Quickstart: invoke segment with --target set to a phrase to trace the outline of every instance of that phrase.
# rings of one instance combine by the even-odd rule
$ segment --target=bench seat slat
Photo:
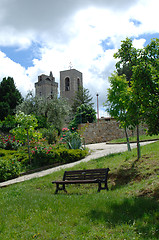
[[[87,183],[98,183],[98,179],[95,179],[91,180],[72,180],[66,181],[68,180],[64,181],[54,181],[51,183],[65,184],[72,184]]]

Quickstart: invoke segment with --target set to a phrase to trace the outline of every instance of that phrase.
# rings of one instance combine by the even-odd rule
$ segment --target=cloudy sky
[[[93,97],[96,109],[96,94],[99,93],[100,116],[106,116],[102,107],[103,103],[106,99],[107,88],[109,87],[108,78],[115,69],[115,60],[113,56],[120,46],[121,41],[128,37],[132,38],[135,47],[140,48],[149,43],[152,38],[159,38],[159,13],[158,15],[159,4],[159,0],[0,0],[0,82],[4,77],[13,76],[16,86],[24,97],[29,90],[34,90],[34,85],[37,80],[39,75],[43,73],[47,75],[52,71],[56,82],[59,82],[59,72],[68,69],[71,61],[73,67],[83,73],[83,77],[84,87],[88,89]]]

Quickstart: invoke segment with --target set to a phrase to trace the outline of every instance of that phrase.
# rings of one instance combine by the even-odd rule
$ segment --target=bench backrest
[[[105,168],[101,169],[93,169],[83,170],[69,171],[65,171],[63,178],[64,182],[66,180],[91,180],[96,179],[102,182],[105,182],[107,180],[107,176],[109,171],[109,168]]]

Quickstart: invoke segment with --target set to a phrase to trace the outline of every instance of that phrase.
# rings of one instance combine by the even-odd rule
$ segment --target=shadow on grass
[[[139,177],[138,176],[138,173],[137,168],[136,170],[133,166],[130,168],[123,168],[119,169],[116,173],[112,173],[112,175],[110,172],[109,177],[110,181],[113,181],[114,183],[112,187],[110,188],[113,190],[119,188],[123,187],[122,186],[127,184],[135,178]]]
[[[118,225],[122,226],[121,225],[125,224],[130,226],[134,226],[135,231],[137,234],[141,234],[141,239],[146,237],[146,239],[159,239],[159,206],[158,202],[152,199],[142,198],[132,198],[128,199],[123,199],[123,201],[114,202],[114,201],[110,202],[105,208],[107,210],[103,210],[103,206],[98,209],[93,209],[87,214],[88,218],[95,222],[100,222],[105,223],[107,227],[111,228],[115,228]]]

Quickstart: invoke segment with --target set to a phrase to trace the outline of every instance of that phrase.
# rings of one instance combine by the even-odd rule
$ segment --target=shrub
[[[81,149],[82,147],[82,141],[80,136],[79,133],[75,132],[77,131],[71,132],[69,129],[65,128],[63,129],[62,130],[62,136],[61,138],[62,142],[66,142],[67,145],[69,149]]]
[[[57,130],[56,130],[52,127],[48,128],[50,129],[43,128],[45,129],[41,129],[42,136],[44,139],[45,137],[48,142],[48,144],[52,144],[57,142],[58,134]]]
[[[9,132],[12,128],[16,127],[16,125],[15,116],[9,115],[2,121],[1,120],[0,129],[4,132]]]
[[[2,159],[7,161],[8,160],[16,159],[17,161],[21,163],[21,166],[25,166],[29,165],[29,161],[28,154],[23,150],[25,149],[17,151],[15,150],[10,150],[0,149],[0,160],[2,156]]]
[[[19,140],[15,140],[15,137],[7,136],[5,137],[1,137],[0,140],[0,148],[2,148],[8,150],[17,150],[19,146],[21,146],[21,144],[19,142]]]
[[[2,159],[1,157],[0,162],[0,182],[2,182],[16,177],[20,175],[21,166],[20,162],[16,159],[8,159],[10,160]]]
[[[65,163],[74,162],[79,160],[83,158],[88,154],[87,150],[83,150],[79,149],[76,150],[72,149],[59,149],[48,147],[49,148],[39,147],[35,147],[32,151],[32,162],[34,166],[42,166],[49,165],[57,163]]]

